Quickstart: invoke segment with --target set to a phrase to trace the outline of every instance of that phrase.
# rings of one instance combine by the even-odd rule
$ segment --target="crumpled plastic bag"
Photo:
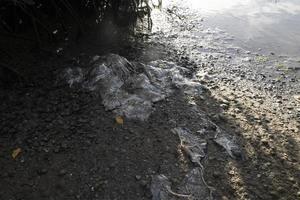
[[[178,197],[187,199],[191,196],[187,194],[180,194],[172,191],[171,187],[171,183],[168,178],[164,175],[155,175],[157,176],[152,176],[151,190],[152,196],[152,200],[173,200],[178,199],[175,197]]]
[[[223,134],[219,134],[215,137],[214,141],[219,145],[223,147],[231,157],[237,159],[241,159],[243,158],[242,153],[240,148],[237,144],[233,138],[228,135]]]
[[[215,189],[207,184],[204,178],[204,168],[201,163],[201,160],[206,156],[206,152],[207,144],[206,140],[202,138],[198,135],[194,135],[188,128],[178,127],[171,130],[174,134],[177,134],[180,140],[180,145],[181,147],[189,157],[192,163],[196,165],[190,172],[186,174],[184,179],[180,184],[176,192],[172,191],[170,182],[166,176],[162,175],[153,176],[152,178],[151,191],[153,196],[152,200],[174,200],[178,199],[199,200],[212,200],[213,198],[212,191]],[[232,157],[236,157],[239,150],[238,146],[230,136],[226,134],[217,126],[217,133],[215,137],[215,142],[217,143],[227,150],[228,154],[232,156]]]
[[[172,129],[172,132],[178,135],[180,140],[181,146],[181,147],[190,158],[193,163],[200,165],[201,159],[205,157],[206,153],[205,152],[207,145],[207,144],[206,140],[200,138],[195,135],[192,134],[189,129],[180,127],[178,128],[176,128]]]
[[[151,190],[152,196],[152,200],[168,200],[171,198],[169,193],[170,187],[171,189],[171,184],[167,177],[164,175],[157,175],[152,177]]]
[[[127,59],[115,54],[111,54],[104,56],[99,56],[91,62],[93,65],[87,68],[66,68],[62,76],[71,87],[76,86],[99,93],[102,98],[102,102],[107,110],[111,110],[118,115],[121,115],[131,119],[146,120],[153,111],[153,103],[164,99],[172,93],[174,88],[178,88],[191,95],[196,95],[200,93],[202,85],[193,80],[188,79],[183,75],[186,73],[187,69],[178,66],[173,63],[160,60],[150,62],[147,66],[139,63],[130,63]]]
[[[206,183],[203,177],[203,175],[200,167],[198,167],[193,169],[186,175],[179,188],[179,193],[191,194],[190,195],[189,200],[212,200],[212,196],[211,189]]]
[[[152,176],[151,189],[152,196],[152,200],[175,200],[179,199],[198,200],[212,200],[212,197],[211,188],[207,186],[206,182],[204,181],[202,173],[201,168],[197,167],[197,168],[192,169],[185,177],[178,188],[178,192],[174,192],[171,187],[171,183],[168,178],[164,175],[160,175]]]

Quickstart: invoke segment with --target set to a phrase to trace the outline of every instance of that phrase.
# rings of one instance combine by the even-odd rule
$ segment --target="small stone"
[[[289,177],[288,180],[292,182],[296,182],[295,181],[294,177]]]
[[[285,191],[286,190],[282,187],[278,187],[277,189],[279,193],[281,193]]]
[[[76,161],[76,157],[75,156],[71,156],[70,159],[71,162],[75,162]]]
[[[262,139],[261,142],[264,146],[268,146],[269,144],[268,140],[266,139]]]
[[[60,149],[59,151],[59,147],[56,147],[54,150],[55,153],[59,153]]]
[[[124,153],[128,152],[124,149],[121,149],[122,154],[123,153]]]
[[[61,146],[64,150],[65,149],[67,148],[67,144],[66,143],[62,143]]]
[[[135,176],[136,180],[140,180],[141,178],[141,176],[139,175],[137,175]]]
[[[261,174],[257,174],[257,178],[260,178],[261,176]]]
[[[227,110],[229,107],[229,105],[227,104],[220,104],[220,107],[225,110]]]
[[[222,200],[229,200],[226,196],[222,196]]]
[[[67,174],[65,173],[67,173],[65,169],[63,169],[59,171],[59,176],[63,176]]]
[[[277,191],[273,190],[271,190],[270,193],[273,197],[277,197],[278,196]]]
[[[117,162],[115,161],[111,163],[109,167],[111,168],[115,168],[117,164]]]
[[[47,173],[48,172],[47,169],[43,168],[44,169],[40,169],[37,171],[38,175],[43,175]]]
[[[231,170],[227,173],[230,175],[234,175],[236,173],[232,170]]]
[[[141,186],[146,187],[148,183],[147,182],[146,180],[143,180],[140,182]]]
[[[213,175],[214,178],[218,178],[222,175],[218,172],[214,172]]]

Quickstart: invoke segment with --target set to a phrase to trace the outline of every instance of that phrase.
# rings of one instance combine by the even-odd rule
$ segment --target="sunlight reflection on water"
[[[205,18],[204,23],[209,26],[220,28],[233,35],[242,46],[255,50],[262,48],[264,48],[268,51],[273,51],[282,54],[288,54],[294,56],[300,56],[300,0],[165,0],[163,2],[165,7],[172,3],[177,2],[181,5],[187,6],[192,9],[197,11]]]

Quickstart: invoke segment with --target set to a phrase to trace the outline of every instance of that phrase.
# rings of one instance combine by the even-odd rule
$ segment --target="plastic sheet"
[[[63,76],[60,78],[65,79],[66,79],[68,84],[69,84],[71,88],[72,86],[81,82],[84,80],[84,73],[82,69],[78,67],[74,68],[69,68],[65,69],[63,73],[62,72]]]
[[[171,189],[171,184],[168,180],[164,175],[158,175],[153,177],[151,187],[151,191],[153,195],[153,200],[165,200],[182,199],[183,196],[186,199],[193,200],[197,200],[212,199],[212,187],[208,186],[204,179],[203,174],[203,167],[201,164],[201,159],[205,157],[205,150],[207,145],[206,141],[191,133],[191,131],[186,128],[179,127],[172,129],[172,132],[178,135],[181,143],[181,147],[186,153],[189,157],[191,161],[195,164],[195,168],[192,169],[185,177],[179,187],[177,192],[173,192]]]
[[[187,175],[186,175],[179,188],[179,193],[183,193],[190,194],[189,200],[212,200],[212,196],[210,188],[206,183],[203,178],[203,175],[200,167],[192,169]]]
[[[197,166],[189,172],[186,176],[181,185],[180,193],[189,193],[190,195],[189,199],[193,200],[204,199],[212,199],[212,187],[208,186],[204,178],[203,171],[204,169],[200,161],[206,156],[205,152],[207,147],[207,143],[205,139],[203,139],[196,135],[192,134],[190,130],[186,128],[179,127],[172,129],[172,133],[178,134],[180,141],[181,147],[189,157],[191,161]]]
[[[157,175],[152,177],[151,190],[152,196],[152,200],[169,200],[171,197],[169,193],[169,192],[171,188],[171,184],[167,177],[163,175]]]
[[[164,175],[157,175],[152,177],[151,190],[152,196],[152,200],[173,200],[178,199],[177,197],[181,198],[190,199],[190,196],[192,195],[186,194],[182,194],[174,192],[171,188],[171,184],[168,178]]]
[[[147,66],[139,63],[130,63],[127,59],[115,54],[110,54],[105,56],[95,56],[92,60],[93,65],[88,68],[69,68],[64,71],[63,76],[71,87],[77,85],[83,88],[100,94],[102,98],[103,103],[107,110],[111,110],[115,113],[131,119],[145,120],[149,117],[153,110],[153,103],[164,99],[172,93],[174,88],[182,89],[185,94],[196,95],[202,92],[202,85],[192,80],[185,78],[184,74],[188,71],[186,69],[178,66],[173,63],[160,60],[151,62]]]
[[[236,143],[234,139],[228,135],[223,134],[219,134],[215,137],[214,141],[225,149],[229,155],[233,158],[237,158],[241,159],[242,158],[242,154],[240,149],[238,145]]]
[[[181,146],[181,147],[190,158],[193,163],[200,165],[201,159],[205,157],[205,151],[207,144],[206,140],[200,138],[192,134],[188,129],[179,127],[181,128],[176,128],[172,129],[172,132],[178,135],[180,140]]]

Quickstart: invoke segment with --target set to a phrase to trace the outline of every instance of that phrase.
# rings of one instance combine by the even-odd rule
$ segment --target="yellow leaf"
[[[115,119],[117,123],[117,124],[121,124],[121,126],[124,122],[124,120],[121,116],[117,116]]]
[[[21,152],[22,151],[21,148],[16,148],[18,149],[13,150],[12,154],[12,158],[15,159],[16,159],[16,158]]]

